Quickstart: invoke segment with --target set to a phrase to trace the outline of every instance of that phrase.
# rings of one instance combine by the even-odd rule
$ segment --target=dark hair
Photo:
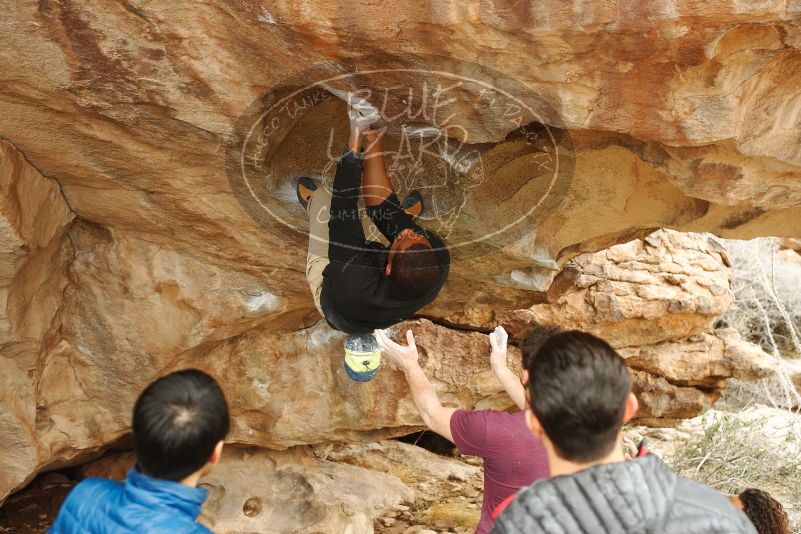
[[[423,295],[435,288],[441,277],[442,269],[437,251],[430,247],[416,242],[405,250],[397,252],[394,258],[390,278],[407,294],[413,296]]]
[[[571,331],[550,337],[534,354],[523,353],[529,375],[529,388],[531,408],[560,457],[574,462],[590,462],[602,458],[610,453],[615,445],[617,436],[622,426],[627,397],[631,390],[631,377],[623,358],[606,342],[592,335],[576,331]]]
[[[765,491],[753,488],[746,489],[738,496],[743,504],[743,510],[753,524],[759,534],[790,534],[789,519],[780,502],[773,498]]]
[[[544,343],[554,336],[564,331],[558,327],[542,325],[531,322],[525,333],[521,347],[522,367],[527,369],[527,356],[536,354]]]
[[[222,389],[212,377],[195,368],[172,373],[156,380],[144,390],[135,403],[133,415],[133,429],[134,447],[139,469],[145,474],[156,478],[179,481],[197,471],[209,461],[218,442],[224,439],[229,429],[229,417],[227,404]]]

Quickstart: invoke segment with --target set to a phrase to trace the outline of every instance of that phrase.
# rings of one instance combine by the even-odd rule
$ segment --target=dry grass
[[[403,482],[408,485],[418,482],[423,479],[417,472],[406,463],[405,462],[400,464],[392,464],[389,469],[388,473],[393,475],[400,479]]]
[[[786,358],[801,358],[801,285],[801,269],[797,264],[782,260],[778,253],[778,240],[774,238],[761,238],[749,241],[724,240],[724,244],[732,266],[735,301],[721,319],[724,323],[735,328],[747,339],[760,345],[769,353]]]
[[[676,444],[673,454],[666,459],[676,472],[683,476],[705,484],[727,495],[734,495],[749,487],[759,488],[769,492],[783,504],[794,521],[794,532],[798,532],[801,509],[801,466],[794,454],[787,451],[799,451],[798,436],[794,433],[788,433],[785,438],[786,443],[780,444],[759,438],[766,419],[744,420],[736,414],[725,414],[715,417],[704,417],[702,431]]]
[[[672,452],[666,459],[679,474],[707,485],[727,495],[734,495],[749,487],[759,488],[769,492],[783,504],[793,522],[793,532],[801,532],[801,464],[798,460],[801,444],[800,417],[801,397],[781,360],[801,357],[801,270],[797,264],[782,259],[778,252],[778,240],[770,237],[748,241],[723,240],[732,266],[735,301],[719,322],[737,329],[744,338],[759,345],[778,360],[777,372],[768,378],[755,382],[732,381],[717,407],[728,411],[705,415],[700,429],[674,445]],[[761,403],[781,410],[788,422],[783,433],[770,436],[767,428],[773,425],[765,419],[744,416],[747,409]]]
[[[464,503],[460,502],[450,502],[442,504],[435,504],[427,511],[427,523],[434,524],[438,521],[444,520],[449,522],[453,522],[463,527],[475,527],[478,523],[480,519],[480,509],[472,509],[466,508]]]
[[[759,345],[780,362],[784,359],[801,358],[801,268],[798,263],[783,260],[779,253],[779,244],[776,238],[762,238],[749,241],[723,240],[732,265],[733,281],[731,286],[736,300],[719,321],[724,324],[736,328],[744,338]],[[742,406],[752,402],[761,402],[777,407],[798,410],[801,406],[801,396],[784,366],[779,365],[774,375],[758,382],[749,384],[737,384],[727,395],[728,399]]]

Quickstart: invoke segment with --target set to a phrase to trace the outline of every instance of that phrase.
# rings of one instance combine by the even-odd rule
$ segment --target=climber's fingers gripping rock
[[[414,338],[411,330],[407,330],[406,335],[408,344],[404,346],[393,341],[389,338],[383,330],[375,330],[374,334],[382,351],[394,365],[400,369],[405,371],[407,367],[417,362],[419,357]]]
[[[380,120],[380,114],[376,108],[369,103],[366,99],[358,97],[349,93],[348,100],[348,116],[351,128],[363,132]]]
[[[508,334],[502,326],[498,326],[489,335],[491,350],[490,360],[493,369],[506,366],[506,359],[508,338]]]

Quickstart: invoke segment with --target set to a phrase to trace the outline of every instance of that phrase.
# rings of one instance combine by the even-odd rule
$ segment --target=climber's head
[[[391,245],[386,270],[386,274],[405,294],[413,297],[424,294],[437,286],[442,274],[439,254],[433,248],[429,240],[424,236],[410,229],[406,229],[399,233]]]
[[[151,477],[176,481],[183,481],[195,475],[205,475],[219,460],[224,440],[229,428],[229,417],[227,404],[221,387],[213,378],[199,370],[190,369],[172,373],[157,380],[149,385],[137,399],[133,415],[133,436],[137,465],[141,472]]]
[[[524,343],[524,360],[529,377],[528,392],[530,410],[526,410],[527,420],[533,433],[541,438],[549,455],[577,464],[586,464],[604,460],[614,453],[623,424],[632,418],[637,409],[637,400],[631,391],[632,384],[629,371],[622,357],[603,340],[586,333],[571,331],[552,336],[533,353],[528,353]]]
[[[738,495],[729,499],[736,507],[743,510],[752,522],[758,534],[791,534],[788,516],[780,503],[765,491],[753,488],[748,488]]]
[[[563,332],[563,330],[555,326],[543,325],[531,322],[526,331],[521,348],[522,366],[525,374],[527,366],[527,357],[530,355],[535,355],[544,344],[552,337]]]

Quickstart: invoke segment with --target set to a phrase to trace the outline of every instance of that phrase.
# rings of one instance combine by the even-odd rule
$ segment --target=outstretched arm
[[[452,442],[454,441],[450,426],[451,418],[456,409],[443,407],[433,387],[420,367],[418,361],[419,356],[411,329],[406,332],[408,345],[404,346],[397,343],[388,338],[382,330],[375,330],[375,336],[382,350],[395,365],[404,371],[413,400],[425,424],[428,428]]]
[[[501,384],[506,392],[518,408],[522,410],[526,408],[525,401],[525,389],[517,375],[508,368],[506,357],[507,357],[507,347],[508,335],[502,326],[498,326],[489,336],[491,348],[490,360],[492,369],[497,379]]]
[[[362,193],[366,206],[371,207],[381,205],[388,196],[394,191],[390,180],[386,172],[382,149],[382,139],[385,132],[376,130],[368,130],[364,133],[365,149],[364,171],[362,185]]]
[[[379,118],[377,110],[366,100],[355,93],[347,93],[347,97],[349,125],[350,134],[349,132],[348,146],[351,151],[356,153],[360,152],[364,141],[364,133],[369,129],[370,125],[376,122]]]

